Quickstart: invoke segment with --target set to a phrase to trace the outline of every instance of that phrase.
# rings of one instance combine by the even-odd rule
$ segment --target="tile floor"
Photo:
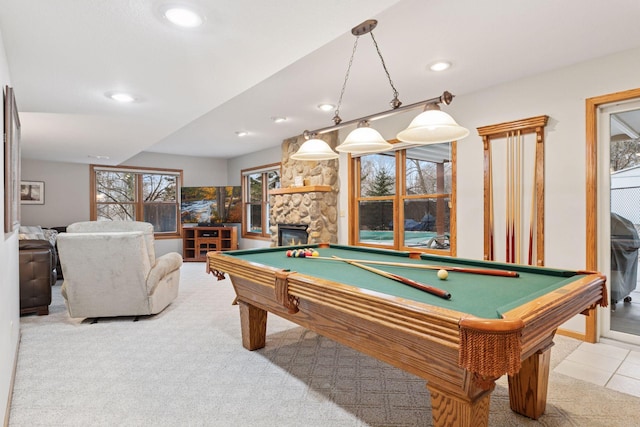
[[[554,372],[562,374],[602,386],[617,391],[635,396],[640,397],[640,347],[626,344],[592,343],[581,343],[581,345],[555,367]]]
[[[628,296],[631,297],[631,301],[627,302],[620,301],[616,304],[611,303],[611,309],[610,326],[612,331],[622,332],[627,334],[640,335],[640,286]]]

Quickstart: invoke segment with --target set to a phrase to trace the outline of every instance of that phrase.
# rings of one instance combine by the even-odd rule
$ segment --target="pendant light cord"
[[[339,98],[338,104],[336,108],[335,113],[333,120],[336,125],[341,124],[342,120],[339,115],[339,112],[343,97],[346,87],[350,72],[353,61],[357,48],[359,36],[357,36],[354,43],[350,59],[348,65],[343,84]]]
[[[340,124],[342,120],[339,114],[342,101],[346,88],[351,69],[357,48],[359,36],[356,36],[348,66],[343,83],[337,106],[334,115],[333,120],[336,125]],[[383,68],[393,92],[393,99],[389,102],[393,109],[399,108],[403,103],[398,99],[399,93],[394,85],[379,47],[372,31],[368,33],[370,34]]]
[[[389,72],[388,71],[387,67],[378,45],[372,32],[370,32],[371,37],[375,46],[377,52],[379,56],[384,70],[388,79],[393,92],[394,97],[390,103],[393,109],[400,107],[403,104],[399,101],[398,96],[399,94],[393,83]]]

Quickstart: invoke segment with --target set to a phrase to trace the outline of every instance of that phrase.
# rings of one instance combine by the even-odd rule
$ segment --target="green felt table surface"
[[[316,249],[322,258],[336,256],[342,258],[410,263],[445,266],[517,271],[520,277],[504,277],[474,274],[450,271],[447,280],[438,279],[436,270],[428,270],[381,265],[369,265],[375,268],[406,277],[425,284],[446,290],[453,296],[447,300],[340,261],[286,257],[286,251],[294,247],[283,247],[230,251],[223,254],[255,263],[282,269],[286,269],[306,275],[385,294],[447,308],[482,318],[500,318],[501,314],[565,285],[584,276],[573,271],[490,262],[422,254],[419,260],[409,258],[409,252],[405,252],[350,246],[333,245],[329,248],[319,248],[313,245],[306,246]]]

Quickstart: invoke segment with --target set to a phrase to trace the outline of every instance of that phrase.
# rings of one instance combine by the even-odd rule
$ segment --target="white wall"
[[[584,268],[586,261],[586,143],[585,100],[591,97],[640,87],[640,76],[637,72],[640,66],[640,49],[578,64],[457,98],[448,110],[462,123],[473,130],[477,127],[545,114],[550,117],[545,136],[545,265],[549,266],[574,269]],[[482,181],[483,171],[481,138],[473,131],[471,136],[458,144],[458,239],[459,256],[482,258],[482,215],[477,215],[482,209]]]
[[[21,224],[26,225],[39,225],[45,227],[65,226],[75,222],[89,220],[89,166],[84,164],[51,162],[37,160],[23,159],[21,175],[23,180],[44,182],[45,203],[41,205],[21,205]]]
[[[223,159],[173,155],[147,152],[143,152],[123,162],[122,165],[158,168],[182,169],[184,182],[183,186],[217,186],[236,185],[227,183],[227,161]]]
[[[2,238],[0,238],[0,417],[0,421],[4,421],[7,414],[11,381],[19,338],[19,302],[18,247],[17,232],[4,234],[4,174],[0,174],[0,203],[2,207],[0,211],[0,227],[2,227]],[[5,86],[11,84],[5,50],[1,32],[0,35],[0,84],[4,90]],[[4,165],[4,150],[0,150],[0,164]],[[0,130],[4,133],[3,120],[0,120]],[[4,118],[4,104],[0,109]],[[19,93],[16,93],[17,102],[19,102]]]
[[[227,179],[228,185],[237,186],[241,185],[241,170],[253,168],[260,166],[282,162],[282,155],[281,140],[277,146],[267,149],[234,158],[228,160],[227,164],[228,172]]]

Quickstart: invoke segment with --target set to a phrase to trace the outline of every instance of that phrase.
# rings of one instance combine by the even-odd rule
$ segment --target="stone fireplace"
[[[337,243],[338,226],[338,210],[337,206],[339,186],[338,173],[338,160],[312,161],[296,161],[290,158],[305,140],[301,135],[282,142],[281,188],[269,192],[271,246],[279,246],[279,225],[306,225],[308,237],[306,243],[312,244],[325,242],[332,243]],[[318,136],[335,149],[338,142],[338,133],[336,131]],[[302,177],[304,184],[301,188],[294,186],[296,177]]]

